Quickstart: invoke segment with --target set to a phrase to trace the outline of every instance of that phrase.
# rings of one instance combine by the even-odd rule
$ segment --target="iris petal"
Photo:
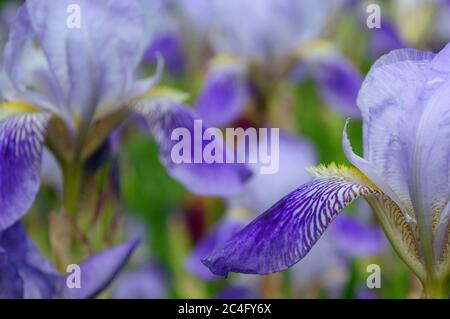
[[[107,287],[116,276],[118,272],[122,269],[139,242],[139,240],[135,240],[120,245],[104,251],[87,259],[80,264],[81,274],[81,288],[70,288],[66,285],[64,286],[63,293],[64,298],[71,299],[86,299],[95,297],[99,293]]]
[[[197,112],[208,124],[216,126],[222,126],[230,123],[238,117],[243,111],[247,102],[249,93],[247,89],[243,71],[240,66],[235,63],[229,61],[217,66],[213,66],[208,74],[197,104]]]
[[[256,274],[266,274],[284,270],[302,259],[309,251],[338,214],[357,197],[373,194],[378,191],[370,186],[346,180],[341,177],[331,177],[318,179],[303,185],[285,197],[256,219],[219,249],[215,250],[210,256],[203,260],[214,274],[225,276],[230,272],[236,272]]]
[[[26,114],[16,115],[5,118],[0,121],[0,230],[4,230],[20,219],[28,210],[31,206],[33,202],[40,185],[41,165],[43,146],[49,115],[44,113],[28,113]]]
[[[192,152],[194,149],[194,141],[195,137],[194,126],[194,121],[201,119],[197,114],[186,106],[178,102],[163,98],[144,101],[139,102],[134,109],[146,118],[151,132],[159,146],[159,152],[161,161],[168,171],[170,175],[184,185],[191,191],[200,195],[217,196],[227,196],[235,194],[242,190],[243,185],[247,179],[251,176],[250,170],[243,164],[238,163],[221,163],[217,162],[209,163],[194,163],[194,159],[191,157],[191,163],[175,163],[172,158],[171,154],[173,147],[178,142],[171,139],[174,129],[179,128],[183,128],[188,129]],[[231,155],[229,150],[224,146],[217,150],[218,154],[222,155],[225,162],[226,157]]]

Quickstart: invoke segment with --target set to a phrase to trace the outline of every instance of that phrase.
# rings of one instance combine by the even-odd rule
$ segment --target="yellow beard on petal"
[[[1,120],[9,116],[17,114],[28,113],[38,112],[39,110],[35,107],[31,105],[21,102],[0,102],[0,120]]]
[[[312,166],[307,168],[307,171],[311,174],[316,178],[342,178],[346,180],[351,182],[364,184],[373,188],[378,189],[370,179],[366,176],[358,169],[340,164],[339,165],[333,162],[333,163],[327,165],[321,164],[317,166]]]

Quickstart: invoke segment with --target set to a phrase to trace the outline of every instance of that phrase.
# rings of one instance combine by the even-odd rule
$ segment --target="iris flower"
[[[266,274],[284,270],[301,260],[319,239],[330,224],[346,206],[359,197],[365,198],[371,207],[393,248],[423,284],[425,296],[448,298],[450,291],[449,225],[450,215],[450,154],[449,150],[450,124],[450,109],[448,103],[450,96],[450,44],[437,54],[410,49],[395,50],[379,59],[372,67],[365,80],[359,94],[357,103],[362,113],[364,153],[363,158],[353,152],[344,128],[343,149],[353,167],[335,165],[319,166],[310,170],[316,179],[302,185],[276,203],[203,261],[215,275],[226,275],[230,272]]]
[[[150,130],[160,147],[161,160],[172,176],[196,193],[208,195],[223,195],[239,191],[248,175],[242,165],[208,164],[174,165],[170,156],[172,129],[179,127],[192,128],[197,115],[172,94],[150,92],[159,78],[161,71],[161,62],[155,76],[147,79],[137,79],[135,73],[151,37],[153,8],[151,1],[135,0],[126,1],[110,0],[100,2],[84,0],[30,0],[21,6],[13,23],[8,42],[5,47],[3,68],[0,76],[1,92],[4,101],[0,103],[0,231],[15,223],[30,207],[40,186],[40,170],[44,144],[49,148],[61,164],[64,177],[64,197],[65,209],[70,213],[76,213],[83,166],[87,159],[104,143],[108,136],[128,115],[136,113],[142,115],[147,121]],[[77,4],[80,15],[79,26],[68,24],[71,17],[67,10]]]

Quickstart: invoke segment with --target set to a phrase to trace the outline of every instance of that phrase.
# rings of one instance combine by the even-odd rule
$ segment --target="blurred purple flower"
[[[228,240],[240,231],[245,225],[245,220],[241,220],[234,218],[225,217],[224,219],[220,221],[218,225],[197,244],[186,261],[186,268],[193,274],[202,279],[209,281],[218,279],[218,276],[211,273],[206,266],[202,264],[201,259],[208,255],[218,247],[220,247]]]
[[[369,41],[369,55],[373,58],[378,58],[383,55],[393,50],[405,47],[405,44],[401,38],[397,29],[394,23],[387,18],[383,18],[381,22],[381,28],[375,28],[370,30],[371,35]]]
[[[238,284],[231,284],[227,286],[216,295],[216,299],[255,299],[260,298],[260,297],[257,291],[254,287],[248,285]]]
[[[196,107],[197,111],[204,121],[210,125],[221,126],[231,123],[239,117],[244,110],[249,98],[249,91],[247,85],[244,67],[241,63],[231,58],[219,56],[211,64],[210,70],[206,76],[205,82],[198,99]]]
[[[319,93],[329,105],[333,107],[341,114],[345,116],[351,116],[360,117],[360,112],[356,104],[358,92],[362,84],[362,76],[351,63],[340,55],[333,55],[316,61],[312,67],[313,71],[312,72],[317,84]]]
[[[169,94],[148,93],[158,80],[161,72],[161,64],[155,77],[142,80],[135,79],[135,72],[147,46],[152,23],[148,21],[152,13],[152,2],[141,0],[132,0],[125,2],[109,0],[101,4],[86,0],[63,0],[59,1],[41,0],[30,0],[21,6],[11,29],[10,37],[5,49],[4,67],[0,75],[2,95],[7,101],[0,104],[0,218],[0,230],[9,227],[28,211],[39,188],[43,146],[46,139],[52,141],[53,147],[66,162],[80,165],[102,145],[109,135],[128,114],[137,113],[144,117],[161,150],[160,154],[161,160],[172,176],[198,194],[220,196],[228,195],[239,191],[248,176],[244,165],[210,164],[176,165],[172,162],[168,145],[173,144],[171,133],[174,128],[185,127],[193,130],[194,119],[198,117],[193,111]],[[65,12],[68,6],[76,4],[81,8],[83,17],[80,28],[68,28]],[[58,130],[50,135],[47,129],[55,121],[59,122]]]
[[[54,269],[50,262],[43,258],[27,235],[21,223],[19,222],[9,228],[0,232],[0,298],[93,298],[108,286],[126,262],[138,243],[136,240],[111,248],[89,258],[80,264],[81,288],[68,288],[65,279],[65,275],[61,274]]]
[[[159,54],[164,60],[165,65],[170,72],[176,75],[182,74],[185,70],[186,64],[185,57],[185,53],[183,47],[182,39],[178,33],[169,31],[164,33],[159,34],[153,38],[151,43],[145,52],[143,59],[143,63],[157,65]]]
[[[249,0],[245,1],[235,0],[212,0],[210,5],[212,17],[210,39],[216,52],[234,54],[248,61],[269,65],[277,65],[287,58],[291,56],[300,45],[318,35],[324,27],[329,5],[326,1],[283,0],[279,1],[265,0]]]
[[[149,264],[144,266],[138,267],[124,273],[115,281],[113,288],[113,297],[119,299],[160,299],[168,297],[167,282],[166,274],[161,269],[161,268],[153,264]]]

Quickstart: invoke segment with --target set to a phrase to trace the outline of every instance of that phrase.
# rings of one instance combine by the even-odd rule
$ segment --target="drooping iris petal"
[[[207,163],[203,157],[203,152],[206,142],[203,141],[201,136],[207,127],[205,123],[200,123],[206,127],[201,128],[195,129],[195,121],[201,118],[192,110],[180,103],[164,99],[153,99],[139,102],[134,109],[146,118],[151,132],[159,146],[159,152],[161,161],[167,169],[170,175],[184,185],[191,191],[198,194],[212,196],[229,196],[241,191],[244,183],[252,174],[244,164],[236,163],[226,163],[227,158],[235,154],[224,145],[218,146],[216,150],[223,160],[223,163],[215,162]],[[186,143],[189,147],[185,150],[190,163],[186,162],[176,163],[172,157],[172,152],[173,148],[176,144],[180,143],[179,139],[188,138]],[[183,137],[178,136],[175,140],[171,139],[175,129],[181,129],[189,136]],[[200,163],[195,162],[196,149],[200,152],[199,156]]]
[[[57,1],[29,0],[21,7],[20,12],[12,28],[12,34],[6,48],[5,58],[6,71],[18,90],[24,91],[25,87],[28,94],[37,94],[66,114],[83,119],[89,121],[95,113],[102,114],[111,111],[127,102],[130,92],[135,92],[134,72],[150,39],[147,6],[144,1],[137,0],[125,1],[109,0],[101,2],[84,0],[65,0]],[[27,67],[26,53],[31,50],[37,51],[41,62],[38,67]],[[45,89],[41,87],[45,83]]]
[[[144,62],[148,64],[157,64],[157,56],[161,55],[168,70],[174,74],[182,74],[184,71],[186,66],[185,55],[182,40],[179,34],[174,31],[167,31],[167,32],[160,34],[153,39],[150,45],[145,52],[143,59]]]
[[[313,75],[317,83],[319,92],[328,104],[333,107],[342,114],[346,116],[360,117],[360,112],[356,104],[357,95],[362,83],[362,77],[355,67],[350,62],[340,55],[330,55],[332,56],[322,58],[321,60],[316,62],[312,68]]]
[[[168,297],[167,282],[167,278],[161,269],[155,265],[150,264],[124,273],[116,280],[113,289],[113,297],[120,299],[159,299]]]
[[[229,124],[242,114],[247,103],[249,94],[242,66],[236,61],[228,61],[222,62],[218,61],[209,71],[197,103],[197,113],[210,125],[220,127]]]
[[[19,222],[0,233],[0,298],[51,298],[58,292],[62,283],[61,277],[48,261],[42,257],[31,240],[28,237],[21,223]]]
[[[225,276],[230,272],[235,272],[257,274],[266,274],[284,270],[297,262],[305,256],[338,214],[357,197],[372,194],[377,190],[363,184],[347,181],[342,178],[336,178],[319,179],[303,185],[282,199],[268,210],[257,218],[230,240],[222,247],[216,250],[202,262],[215,274]]]
[[[66,285],[65,285],[62,293],[64,298],[71,299],[86,299],[94,297],[107,287],[116,276],[120,270],[124,267],[130,256],[138,244],[140,240],[134,240],[109,249],[102,252],[87,259],[80,264],[81,274],[81,288],[70,288]]]
[[[21,218],[28,210],[31,206],[33,202],[40,185],[41,163],[44,139],[49,118],[49,114],[39,113],[22,114],[13,115],[0,120],[0,231],[9,227]]]
[[[364,224],[356,219],[342,214],[336,220],[333,224],[333,226],[330,230],[333,234],[334,239],[340,250],[347,256],[364,257],[377,254],[383,251],[386,247],[386,242],[382,230],[377,226],[368,224]]]
[[[205,280],[212,280],[217,279],[201,261],[204,258],[211,254],[215,249],[219,248],[241,230],[245,225],[244,221],[228,217],[225,217],[225,219],[221,221],[217,227],[197,244],[193,251],[187,259],[186,266],[189,271],[199,277]]]

